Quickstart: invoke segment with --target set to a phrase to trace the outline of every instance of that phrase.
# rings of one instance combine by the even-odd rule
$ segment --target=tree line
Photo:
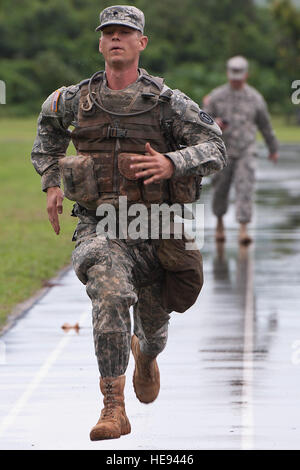
[[[145,34],[149,35],[149,43],[141,58],[141,66],[154,75],[164,76],[169,86],[182,90],[200,104],[204,95],[226,80],[226,61],[233,55],[241,54],[248,58],[250,65],[250,83],[264,95],[274,113],[292,114],[295,108],[291,103],[291,83],[300,77],[300,10],[289,0],[271,0],[262,5],[252,0],[153,0],[132,0],[118,3],[131,4],[143,10],[146,18]],[[6,81],[7,105],[0,107],[1,116],[5,113],[24,114],[37,112],[47,95],[60,86],[77,83],[103,68],[104,64],[98,49],[99,33],[94,32],[99,22],[99,11],[114,3],[110,0],[0,0],[0,80]]]

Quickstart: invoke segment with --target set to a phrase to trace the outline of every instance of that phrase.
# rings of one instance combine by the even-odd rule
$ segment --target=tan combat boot
[[[252,239],[249,235],[247,231],[247,224],[245,223],[240,223],[239,239],[239,243],[242,245],[249,245],[252,241]]]
[[[225,230],[224,226],[223,219],[222,217],[218,217],[217,222],[216,232],[215,235],[215,239],[217,243],[221,243],[225,242],[226,239],[225,234]]]
[[[112,377],[100,378],[100,389],[104,397],[104,408],[102,409],[100,417],[97,423],[92,429],[90,433],[90,439],[93,441],[99,440],[120,438],[121,435],[129,434],[131,431],[131,426],[125,411],[124,395],[125,375],[117,377]]]
[[[150,403],[154,401],[157,397],[160,389],[160,376],[159,369],[157,364],[156,359],[146,355],[141,352],[138,338],[133,334],[131,344],[131,349],[134,356],[135,362],[135,368],[133,378],[133,382],[135,393],[138,399],[143,403]]]

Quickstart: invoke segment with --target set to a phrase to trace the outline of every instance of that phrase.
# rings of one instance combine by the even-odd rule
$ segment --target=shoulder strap
[[[103,79],[104,71],[99,71],[95,73],[92,78],[93,78],[93,82],[98,82],[103,81]],[[81,81],[78,86],[80,88],[85,85],[88,85],[91,80],[91,78],[89,78]]]
[[[149,74],[148,73],[145,69],[140,69],[141,73],[141,78],[155,85],[158,89],[159,89],[160,93],[164,86],[164,79],[160,77],[155,77]]]
[[[90,78],[82,80],[78,85],[80,89],[83,85],[84,85],[88,84],[90,80]]]
[[[173,90],[164,84],[159,98],[160,106],[160,115],[161,127],[169,146],[172,151],[176,151],[180,146],[176,141],[173,134],[172,127],[173,120],[174,116],[174,112],[170,104],[171,98],[173,94]]]

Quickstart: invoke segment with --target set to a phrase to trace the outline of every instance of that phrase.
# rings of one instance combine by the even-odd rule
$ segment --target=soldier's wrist
[[[172,171],[172,173],[170,177],[170,178],[174,175],[176,168],[174,163],[172,159],[166,154],[164,154],[164,155],[172,165],[170,165],[170,171]]]
[[[45,187],[44,192],[46,192],[47,194],[49,193],[57,191],[57,189],[60,189],[60,186],[50,186],[46,188]]]
[[[173,172],[172,177],[178,177],[183,176],[183,170],[185,166],[185,162],[183,157],[182,156],[179,151],[174,151],[176,152],[170,152],[167,154],[164,155],[172,162],[174,171]]]

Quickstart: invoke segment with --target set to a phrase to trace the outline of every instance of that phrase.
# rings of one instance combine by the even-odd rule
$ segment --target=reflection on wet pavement
[[[241,448],[300,448],[300,415],[298,401],[300,380],[298,355],[300,343],[298,339],[300,304],[299,288],[300,274],[300,234],[297,230],[299,221],[300,183],[299,149],[287,149],[283,150],[281,163],[275,166],[264,160],[260,160],[256,198],[255,237],[255,246],[239,249],[236,242],[237,234],[233,210],[226,220],[229,227],[229,244],[217,247],[213,261],[212,272],[213,283],[208,283],[213,305],[210,327],[215,333],[204,335],[209,347],[202,348],[202,359],[214,373],[218,370],[221,378],[226,372],[230,377],[222,383],[231,397],[231,405],[239,409],[241,420],[238,428],[241,435]],[[211,251],[206,245],[208,264]]]
[[[256,243],[240,248],[238,244],[238,230],[232,207],[226,216],[227,240],[225,245],[216,245],[214,239],[215,221],[211,213],[209,185],[205,188],[202,201],[205,205],[205,244],[203,250],[205,283],[198,301],[187,313],[172,315],[167,349],[159,358],[161,373],[161,392],[156,402],[146,406],[138,402],[133,393],[131,381],[133,362],[131,357],[127,375],[126,390],[127,413],[132,424],[132,433],[118,440],[92,443],[88,439],[89,428],[96,422],[102,404],[98,390],[96,361],[94,357],[89,302],[82,286],[71,271],[40,300],[16,326],[0,338],[5,345],[6,361],[0,365],[0,448],[25,449],[300,449],[300,294],[300,245],[299,222],[300,182],[299,147],[284,146],[279,164],[275,165],[262,158],[259,162],[255,216],[251,229]],[[81,325],[78,331],[60,329],[63,324],[76,325]]]

